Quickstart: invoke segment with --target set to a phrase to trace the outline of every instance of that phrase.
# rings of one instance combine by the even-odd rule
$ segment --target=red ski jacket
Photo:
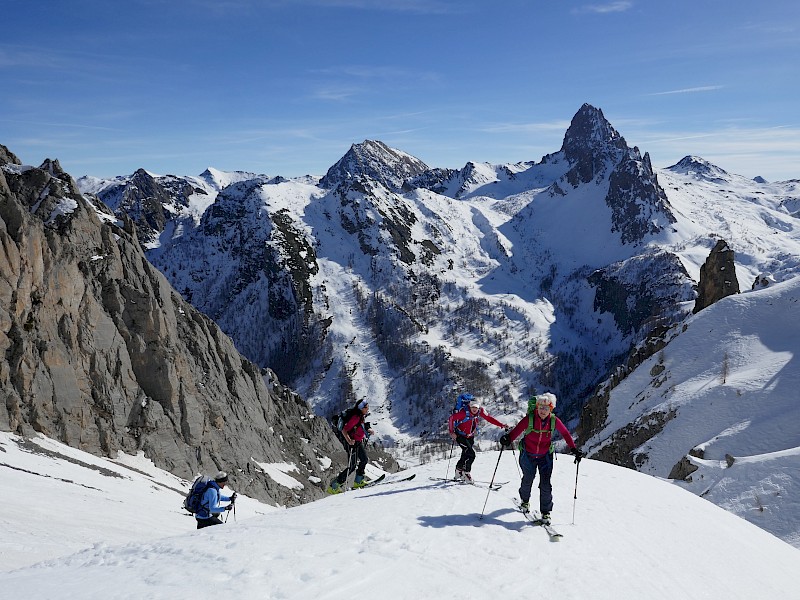
[[[505,424],[500,422],[486,412],[482,406],[474,416],[471,412],[468,407],[451,415],[449,419],[448,426],[449,432],[458,434],[468,438],[473,437],[477,429],[480,419],[483,419],[501,428],[506,428]]]
[[[540,456],[547,454],[549,452],[552,440],[551,431],[551,417],[549,416],[542,420],[537,413],[534,416],[534,424],[533,431],[524,436],[523,443],[524,448],[529,454]],[[576,446],[574,441],[568,430],[558,417],[555,417],[555,428],[562,436],[570,448],[575,448]],[[509,438],[513,441],[527,430],[529,425],[529,416],[525,415],[513,429],[509,433]]]

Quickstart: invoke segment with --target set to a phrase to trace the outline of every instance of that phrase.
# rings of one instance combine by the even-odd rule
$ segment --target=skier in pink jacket
[[[584,455],[577,447],[568,430],[561,420],[552,413],[557,401],[555,395],[550,392],[533,397],[529,400],[527,413],[511,431],[501,436],[500,443],[508,448],[519,435],[525,434],[521,443],[519,463],[523,473],[519,491],[521,503],[520,508],[525,513],[529,512],[529,503],[532,485],[538,468],[540,479],[539,487],[540,493],[539,503],[542,521],[549,524],[553,504],[551,478],[553,467],[553,434],[557,431],[564,439],[575,457],[575,461],[579,462]]]
[[[459,445],[462,450],[461,456],[456,465],[456,479],[472,483],[471,468],[476,456],[474,449],[474,437],[481,419],[485,420],[497,426],[508,430],[508,426],[488,414],[482,406],[480,401],[468,393],[461,396],[469,401],[468,405],[450,416],[448,424],[449,433],[452,439]]]

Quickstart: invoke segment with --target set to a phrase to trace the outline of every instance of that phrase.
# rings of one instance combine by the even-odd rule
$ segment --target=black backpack
[[[191,487],[189,492],[185,498],[183,506],[185,510],[192,514],[196,514],[200,509],[203,496],[207,489],[214,483],[214,479],[208,476],[201,476],[196,478]]]
[[[356,407],[350,407],[333,416],[332,422],[335,431],[340,440],[344,440],[343,429],[346,423],[356,414],[361,415],[361,410]]]

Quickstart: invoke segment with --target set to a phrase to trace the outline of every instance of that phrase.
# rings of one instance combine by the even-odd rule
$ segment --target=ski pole
[[[351,475],[355,470],[354,465],[351,471],[351,465],[352,465],[354,445],[349,445],[348,457],[347,468],[348,471],[345,482],[345,486],[350,487],[349,480]]]
[[[576,477],[574,493],[573,508],[573,513],[572,524],[575,525],[575,510],[577,498],[578,475],[579,469],[580,461],[576,461]]]
[[[449,473],[450,461],[451,463],[454,448],[455,444],[455,439],[453,439],[451,443],[451,447],[450,454],[448,461],[445,477],[445,479],[448,479]]]
[[[479,518],[482,520],[484,515],[484,513],[488,500],[489,495],[492,490],[492,486],[494,481],[499,464],[504,448],[505,447],[501,447],[501,451],[500,451],[496,465],[491,480],[489,484],[489,488],[487,491],[487,495]]]
[[[519,461],[518,461],[516,456],[516,452],[512,444],[512,450],[514,457],[515,464],[520,478],[522,478],[522,474],[521,469],[519,465]]]
[[[235,491],[233,495],[231,498],[230,505],[234,513],[234,519],[236,522],[235,511],[235,503],[236,495]],[[226,511],[226,515],[224,523],[227,523],[227,521],[230,515],[230,511]]]

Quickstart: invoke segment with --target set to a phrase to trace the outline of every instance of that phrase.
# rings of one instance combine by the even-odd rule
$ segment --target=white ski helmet
[[[531,397],[528,404],[528,408],[529,412],[533,412],[538,405],[549,405],[550,409],[554,410],[556,406],[557,400],[556,396],[553,394],[548,392],[542,394],[536,395]]]

